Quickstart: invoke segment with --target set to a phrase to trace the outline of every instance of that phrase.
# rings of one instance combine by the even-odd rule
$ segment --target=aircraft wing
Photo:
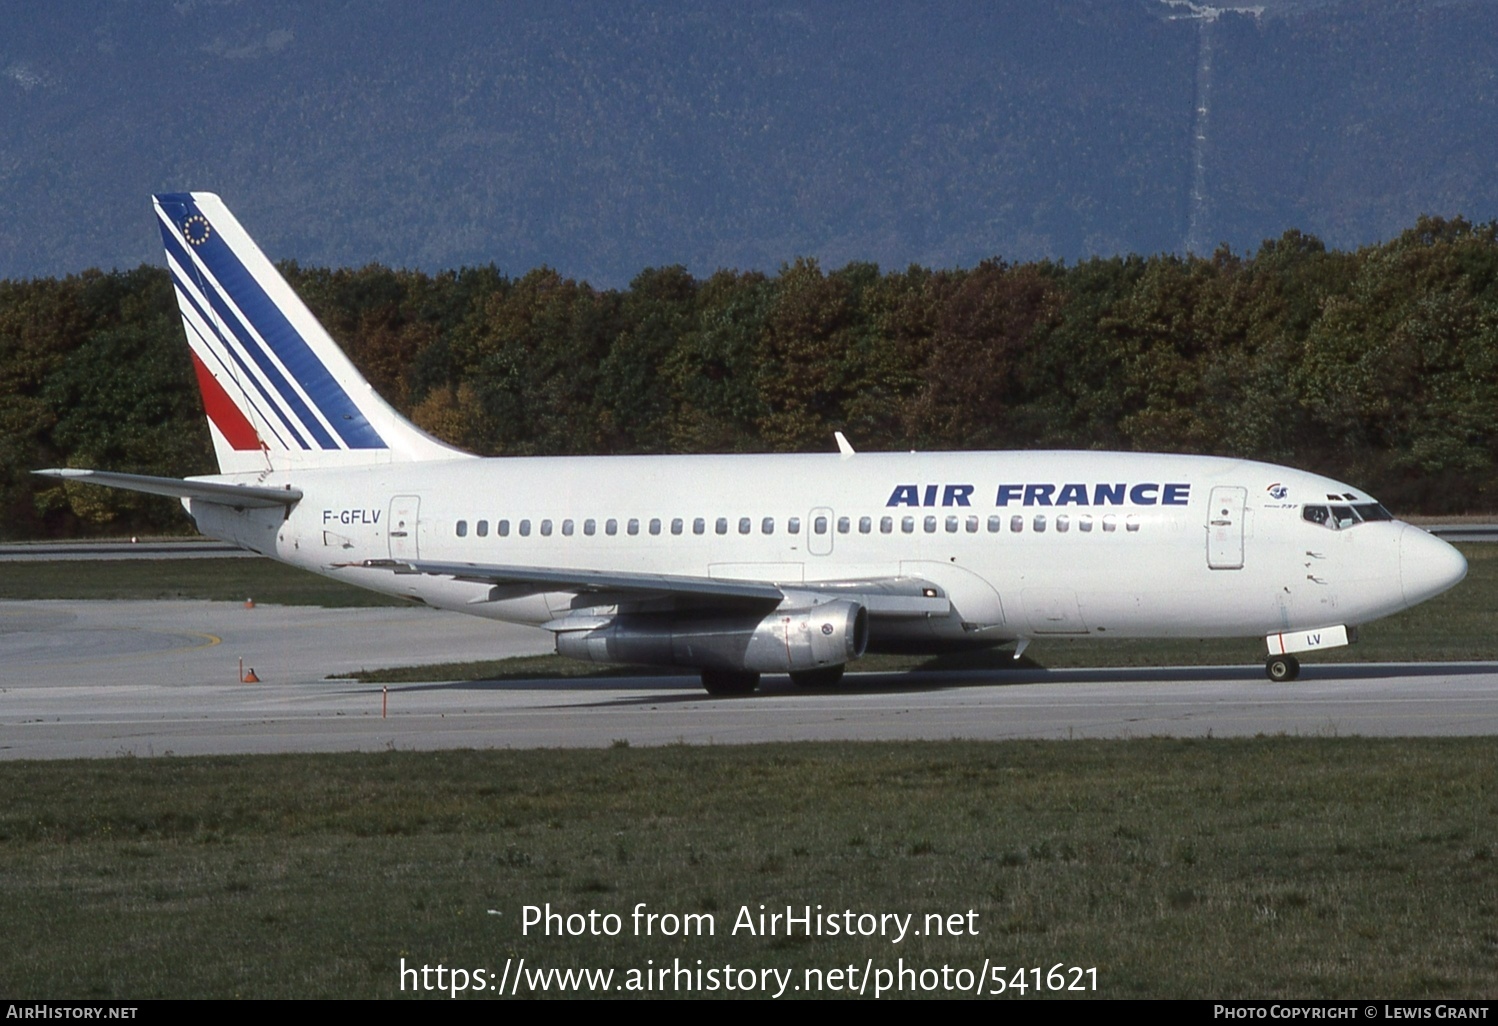
[[[211,502],[238,509],[288,507],[297,503],[303,496],[302,490],[289,487],[275,488],[108,472],[92,470],[64,468],[37,470],[32,473],[42,476],[157,495]]]
[[[397,563],[394,568],[408,567],[411,572],[452,577],[456,579],[503,586],[518,586],[530,591],[555,590],[590,592],[628,593],[643,598],[658,596],[681,595],[739,605],[779,605],[785,594],[777,585],[752,582],[718,580],[714,578],[605,571],[416,560]]]
[[[687,607],[701,611],[770,610],[787,603],[794,607],[842,598],[859,601],[873,617],[895,618],[943,615],[950,611],[950,601],[942,588],[913,576],[844,581],[775,583],[693,576],[418,560],[412,561],[366,561],[365,566],[388,568],[396,572],[431,574],[496,586],[492,601],[540,591],[574,591],[598,596],[598,605],[649,603],[659,599],[674,607]]]

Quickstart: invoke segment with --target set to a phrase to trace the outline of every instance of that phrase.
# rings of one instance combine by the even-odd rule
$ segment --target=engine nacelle
[[[557,652],[563,656],[596,662],[633,663],[756,672],[797,672],[842,665],[864,654],[868,640],[868,615],[861,603],[840,599],[804,609],[777,612],[765,617],[710,616],[702,618],[647,615],[620,616],[601,628],[561,633],[557,636]]]

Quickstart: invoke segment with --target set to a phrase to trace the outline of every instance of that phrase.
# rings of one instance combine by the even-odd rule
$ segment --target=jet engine
[[[769,615],[688,617],[646,614],[622,615],[597,628],[558,633],[558,654],[587,661],[697,667],[704,671],[704,683],[711,692],[733,693],[752,690],[760,672],[788,673],[809,678],[812,672],[837,668],[863,654],[868,643],[868,614],[862,603],[841,598],[804,609],[781,610]]]

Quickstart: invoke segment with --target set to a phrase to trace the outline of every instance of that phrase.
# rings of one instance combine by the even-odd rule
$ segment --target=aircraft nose
[[[1401,535],[1399,547],[1401,582],[1406,605],[1412,606],[1435,596],[1451,588],[1465,577],[1468,569],[1466,559],[1453,546],[1418,528],[1406,525]]]

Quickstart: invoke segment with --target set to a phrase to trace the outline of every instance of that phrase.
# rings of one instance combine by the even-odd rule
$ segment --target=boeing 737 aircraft
[[[538,626],[553,633],[559,653],[586,660],[693,667],[713,695],[752,692],[762,673],[788,673],[797,684],[831,684],[867,650],[937,652],[1061,637],[1264,637],[1271,679],[1294,679],[1300,653],[1349,643],[1357,625],[1409,608],[1454,586],[1467,572],[1463,556],[1444,542],[1391,516],[1374,498],[1344,483],[1292,469],[1232,458],[1099,452],[858,453],[839,434],[837,454],[478,458],[437,441],[404,419],[374,392],[215,194],[156,195],[155,208],[221,473],[181,480],[83,470],[41,470],[52,477],[179,497],[201,532],[358,586],[465,613]]]

